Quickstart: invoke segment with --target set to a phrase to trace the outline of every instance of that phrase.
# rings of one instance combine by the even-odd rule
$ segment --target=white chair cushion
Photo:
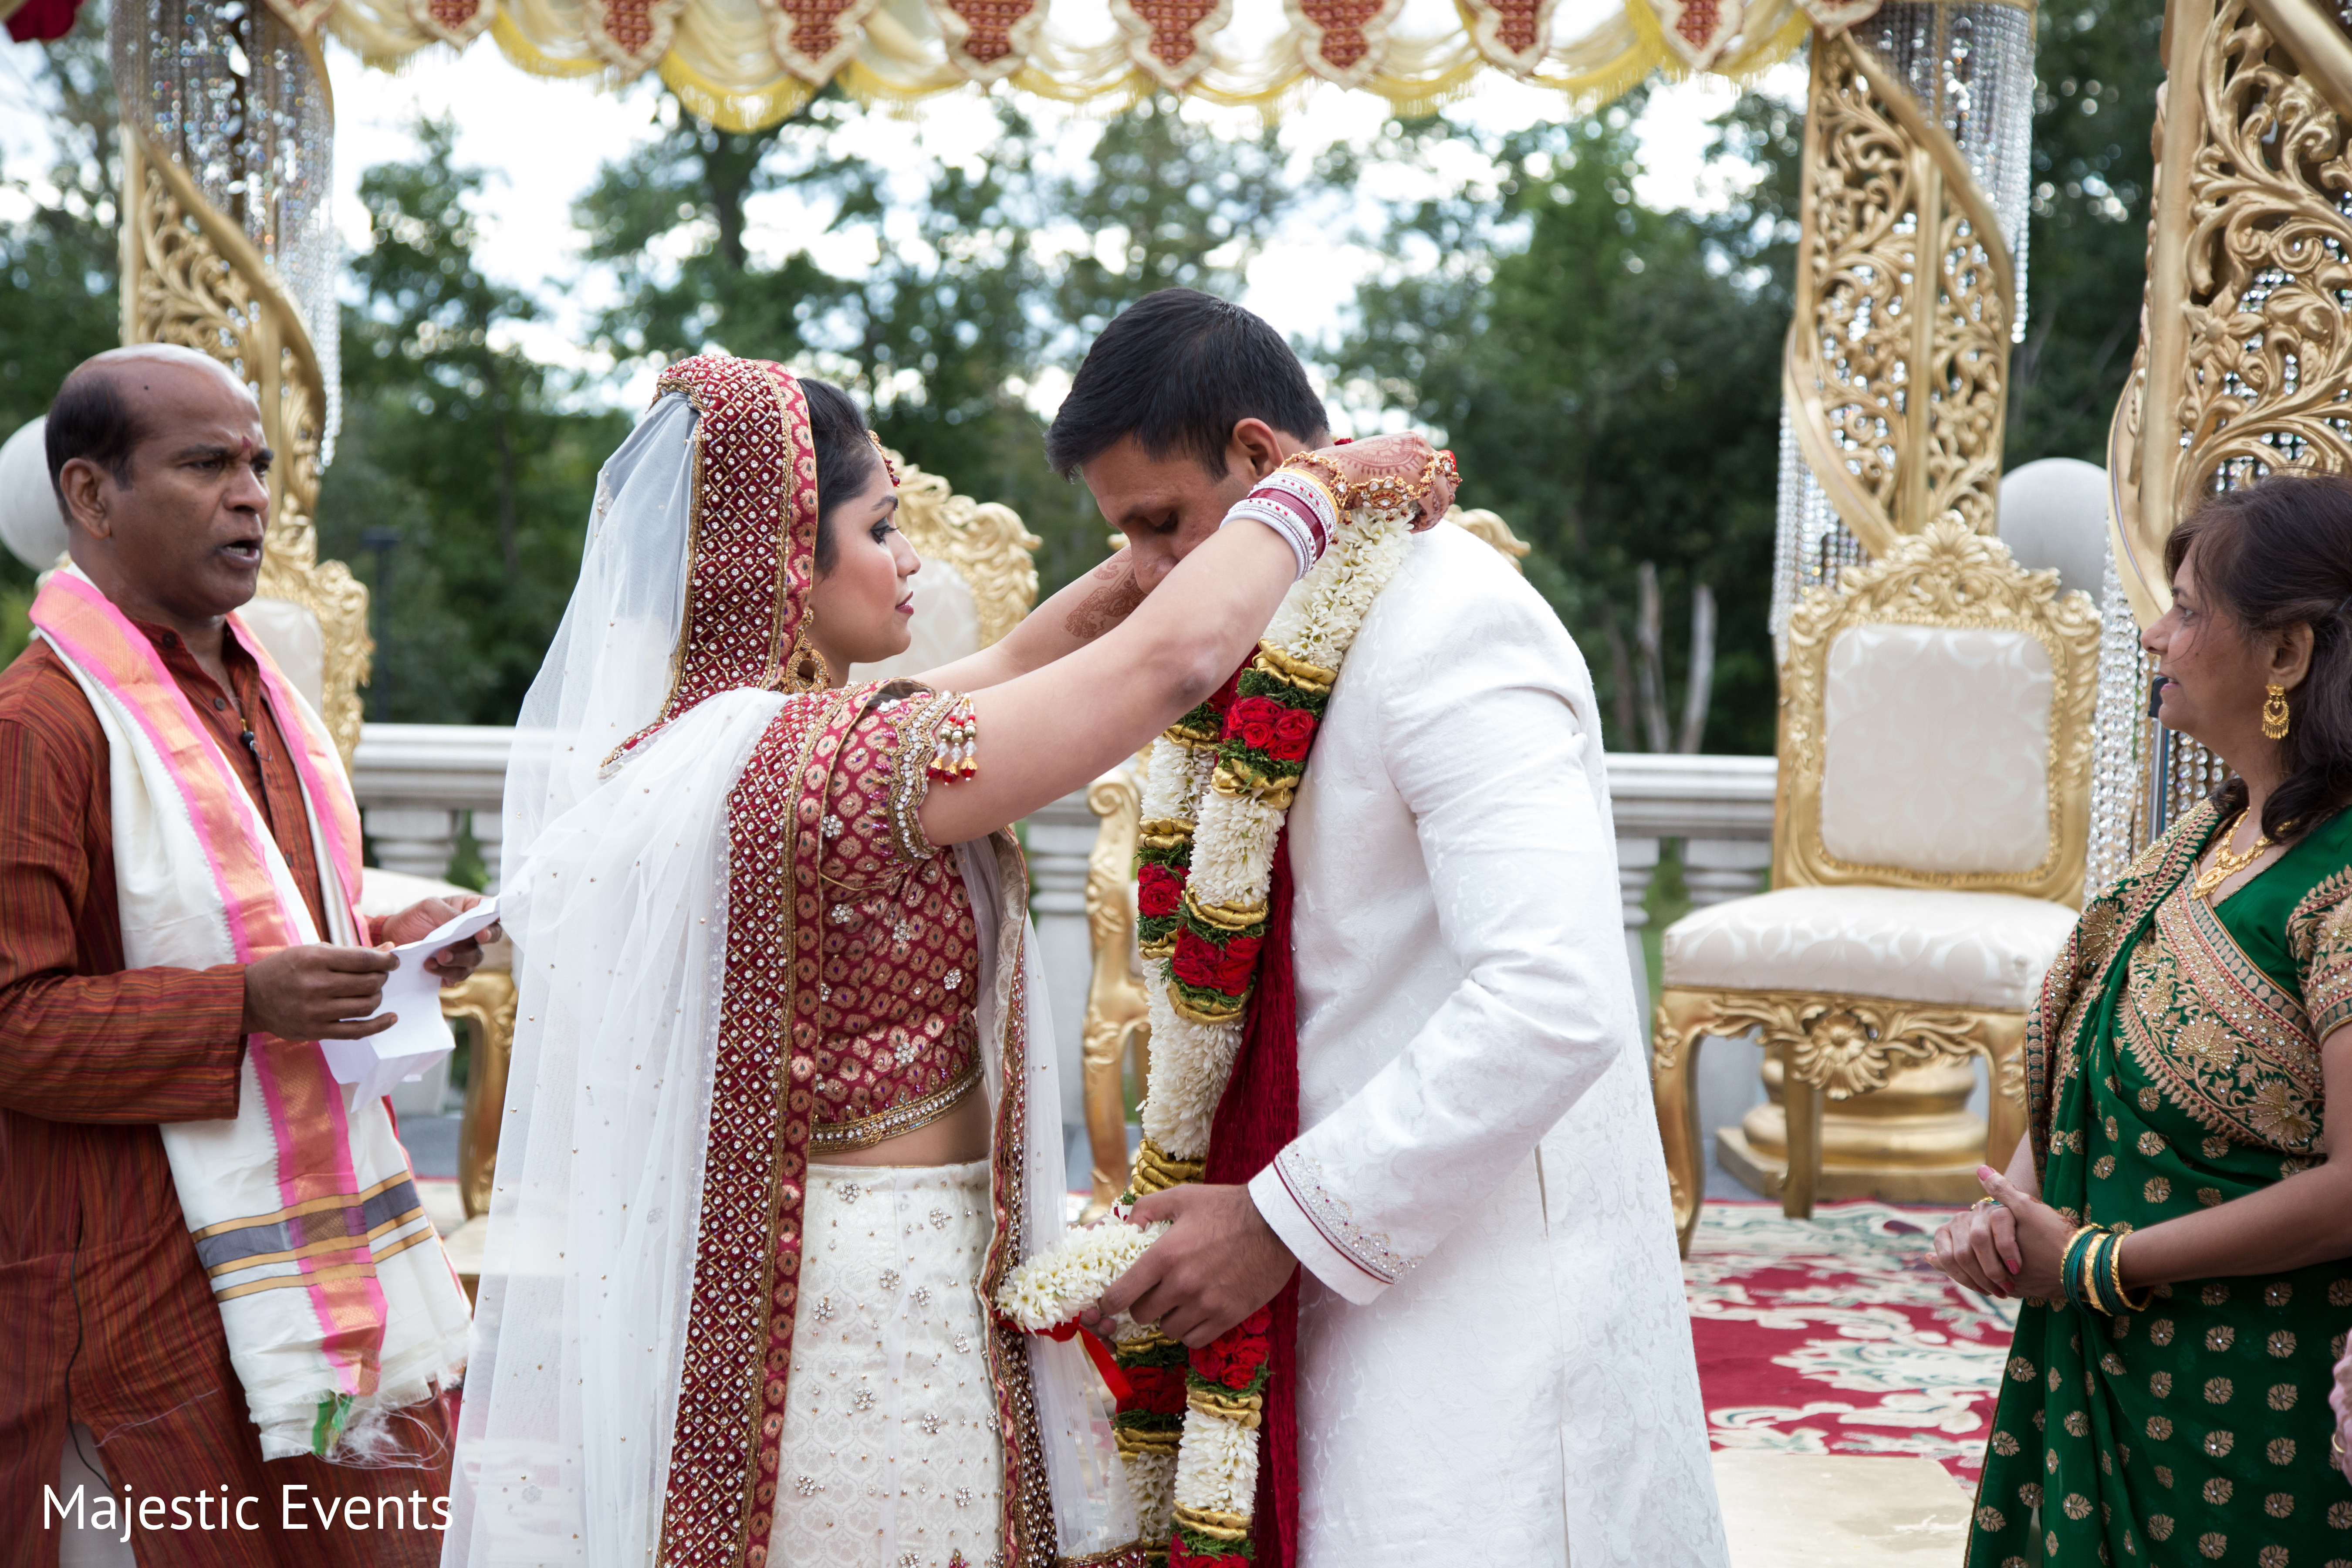
[[[1776,890],[1698,910],[1669,928],[1663,936],[1663,983],[1669,987],[1830,993],[2011,1011],[2029,1009],[2078,915],[2066,905],[2013,895],[1865,887],[1810,887]]]
[[[1851,865],[1951,873],[2024,872],[2038,867],[2047,853],[2049,837],[2048,740],[2054,679],[2046,647],[2026,631],[1865,623],[1840,633],[1829,651],[1825,671],[1821,836],[1827,853]]]

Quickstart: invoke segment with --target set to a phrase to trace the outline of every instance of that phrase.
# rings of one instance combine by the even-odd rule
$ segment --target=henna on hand
[[[1418,502],[1418,514],[1412,525],[1417,531],[1434,525],[1452,505],[1459,478],[1450,454],[1433,450],[1421,435],[1412,432],[1398,432],[1322,448],[1307,456],[1303,464],[1312,473],[1318,466],[1337,479],[1344,493],[1339,499],[1343,509],[1355,503],[1352,498],[1369,485],[1405,492]],[[1303,459],[1294,458],[1290,463],[1299,466]]]
[[[1089,576],[1105,584],[1092,592],[1066,617],[1065,630],[1083,642],[1090,642],[1113,629],[1144,602],[1146,595],[1132,568],[1131,551],[1122,550],[1097,568]]]

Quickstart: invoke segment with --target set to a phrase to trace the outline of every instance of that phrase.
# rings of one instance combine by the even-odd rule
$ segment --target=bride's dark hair
[[[2165,546],[2165,566],[2169,579],[2193,549],[2197,584],[2221,611],[2246,632],[2273,632],[2307,622],[2315,639],[2306,678],[2287,698],[2291,727],[2281,749],[2284,778],[2265,801],[2261,830],[2278,842],[2296,838],[2352,801],[2352,480],[2339,475],[2290,473],[2214,496],[2174,529]],[[2246,784],[2232,775],[2213,795],[2225,820],[2247,803]]]
[[[830,572],[838,551],[829,523],[840,502],[864,490],[880,461],[861,411],[848,395],[827,381],[800,376],[799,381],[808,405],[812,438],[816,457],[819,512],[814,560],[819,574]]]

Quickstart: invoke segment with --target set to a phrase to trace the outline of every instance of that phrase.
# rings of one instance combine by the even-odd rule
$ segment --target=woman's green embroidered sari
[[[2323,1155],[2319,1040],[2352,1016],[2352,811],[2338,813],[2214,909],[2189,895],[2194,866],[2218,826],[2213,807],[2196,810],[2086,908],[2029,1019],[2026,1053],[2031,1140],[2043,1197],[2069,1220],[2129,1230],[2245,1195],[2315,1164]],[[2330,1463],[2332,1365],[2352,1324],[2352,1259],[2293,1271],[2160,1287],[2147,1311],[2107,1317],[2058,1301],[2022,1304],[1979,1492],[1967,1568],[2027,1568],[2027,1564],[2243,1563],[2257,1568],[2352,1568],[2352,1487]]]

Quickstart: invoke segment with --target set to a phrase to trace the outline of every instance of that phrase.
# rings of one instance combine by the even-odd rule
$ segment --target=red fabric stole
[[[1295,963],[1291,937],[1293,887],[1286,825],[1276,848],[1268,896],[1267,933],[1261,952],[1248,1025],[1213,1121],[1202,1179],[1206,1184],[1245,1184],[1265,1168],[1299,1131]],[[1298,1492],[1296,1384],[1299,1279],[1297,1269],[1272,1302],[1272,1368],[1264,1394],[1263,1447],[1253,1521],[1253,1551],[1257,1568],[1292,1568],[1296,1562]]]

